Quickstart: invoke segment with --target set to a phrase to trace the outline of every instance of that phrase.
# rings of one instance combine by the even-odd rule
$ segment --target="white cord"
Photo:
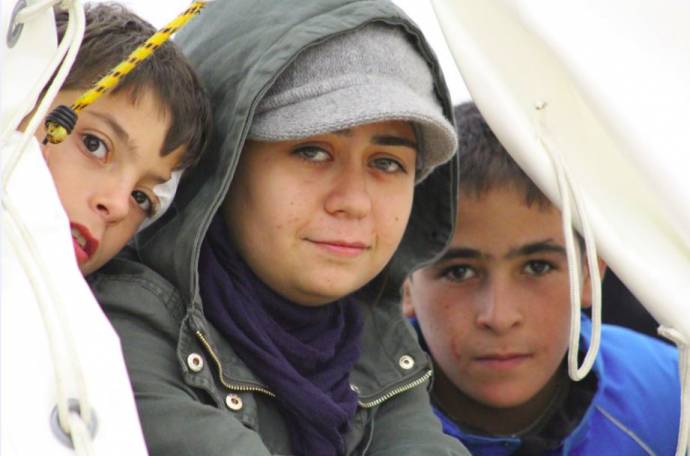
[[[77,365],[70,366],[76,371],[80,407],[82,415],[80,419],[90,423],[92,416],[86,385],[75,349],[75,344],[65,320],[64,313],[60,307],[63,303],[59,298],[59,290],[53,280],[49,269],[43,261],[42,257],[31,236],[27,231],[18,212],[6,194],[3,203],[3,223],[4,229],[3,234],[8,236],[10,243],[14,248],[32,286],[45,327],[49,343],[49,347],[54,364],[58,415],[60,424],[65,433],[73,437],[81,433],[82,428],[72,428],[71,424],[75,419],[70,411],[68,402],[69,398],[65,390],[65,371],[71,368],[65,365],[65,358]],[[68,348],[68,352],[65,356],[59,351],[60,343],[59,335],[61,334]],[[87,430],[86,438],[90,444],[90,437]],[[50,307],[50,301],[54,301],[55,307]],[[41,284],[46,284],[47,294]],[[83,440],[85,436],[79,436]]]
[[[45,9],[50,8],[62,2],[62,0],[43,0],[35,3],[30,6],[26,6],[19,11],[15,17],[15,23],[26,23],[30,21],[36,14],[42,13]]]
[[[69,304],[62,301],[59,287],[54,282],[53,278],[19,212],[12,203],[10,193],[5,191],[2,198],[3,208],[3,223],[6,229],[3,234],[8,234],[34,291],[44,323],[54,365],[58,416],[59,424],[71,439],[77,455],[94,455],[90,434],[86,425],[93,419],[85,380],[76,349],[75,343],[65,317],[65,306]],[[52,101],[64,82],[75,59],[84,34],[85,24],[84,11],[80,0],[71,0],[67,6],[69,18],[65,34],[53,60],[43,75],[42,81],[48,80],[58,65],[62,63],[56,75],[19,141],[19,147],[13,148],[2,176],[3,188],[6,189],[13,172],[28,147],[39,124],[43,120]],[[65,385],[66,376],[70,368],[75,372],[80,414],[70,411]],[[49,8],[58,2],[45,1],[32,6],[21,18],[25,21],[38,12],[38,7]],[[59,334],[67,348],[67,356],[61,356]],[[33,90],[33,96],[43,88],[37,85]],[[18,123],[13,122],[10,126],[15,127]],[[50,300],[55,305],[51,309]],[[42,284],[47,288],[47,292],[43,289]]]
[[[595,242],[583,197],[576,184],[569,176],[567,164],[557,148],[550,145],[545,124],[545,115],[548,105],[543,102],[537,105],[538,123],[545,134],[540,135],[540,140],[546,152],[550,158],[555,171],[561,200],[562,224],[565,241],[569,275],[571,312],[570,336],[568,358],[568,373],[572,380],[580,381],[587,375],[593,366],[600,346],[601,338],[601,280]],[[581,296],[580,291],[582,284],[580,277],[581,266],[580,259],[580,251],[577,244],[572,223],[572,213],[574,209],[581,223],[582,235],[585,245],[588,269],[590,279],[592,308],[592,328],[590,344],[581,367],[578,365],[579,344],[580,340]],[[570,207],[572,201],[575,207]]]
[[[83,420],[83,417],[77,413],[71,412],[69,415],[69,426],[71,430],[71,434],[70,434],[77,456],[95,456],[95,452],[91,440],[90,434]]]
[[[13,150],[13,154],[7,160],[3,170],[1,182],[5,188],[14,169],[27,145],[44,119],[53,100],[67,77],[77,55],[83,36],[85,28],[85,21],[83,7],[80,0],[73,0],[69,9],[69,20],[62,40],[51,63],[46,68],[39,81],[27,96],[27,100],[34,100],[43,89],[43,83],[49,80],[60,64],[61,64],[50,86],[45,93],[23,133],[23,138],[18,148]],[[2,138],[8,138],[19,124],[25,114],[30,109],[20,109],[9,125],[8,129],[2,133]],[[51,2],[46,2],[45,6],[49,6]]]
[[[675,343],[678,348],[680,381],[681,389],[681,401],[679,425],[677,449],[676,450],[676,456],[685,456],[690,449],[689,441],[690,425],[688,414],[690,410],[690,398],[688,394],[690,389],[690,352],[687,339],[678,331],[670,327],[660,326],[658,329],[658,333]]]

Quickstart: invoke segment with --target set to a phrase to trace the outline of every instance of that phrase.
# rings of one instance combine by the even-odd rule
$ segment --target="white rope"
[[[15,23],[26,23],[30,21],[37,14],[39,14],[45,11],[45,9],[50,8],[62,2],[62,0],[43,0],[35,3],[30,6],[26,6],[19,11],[15,17]]]
[[[669,327],[661,326],[658,329],[658,333],[675,343],[678,348],[679,364],[679,370],[681,390],[681,403],[677,447],[676,452],[676,456],[685,456],[690,449],[689,442],[690,424],[688,414],[690,410],[690,399],[689,395],[690,385],[690,352],[687,340],[684,335],[675,329]]]
[[[601,280],[595,242],[583,197],[576,184],[569,176],[567,164],[557,148],[550,145],[545,124],[544,114],[548,107],[547,103],[539,103],[536,108],[538,115],[538,121],[544,134],[540,136],[540,140],[546,153],[550,158],[555,171],[561,202],[562,224],[567,255],[570,289],[571,317],[568,358],[568,373],[572,380],[580,381],[587,375],[593,366],[600,346],[601,338]],[[580,250],[577,244],[572,223],[572,215],[574,209],[581,223],[582,237],[584,241],[591,289],[592,319],[591,341],[583,361],[582,366],[578,366],[578,358],[580,337],[581,301],[581,288],[583,282],[580,277],[581,266],[580,257]]]
[[[8,191],[2,194],[3,216],[4,234],[10,236],[10,243],[14,248],[34,291],[44,325],[54,366],[59,425],[71,439],[77,454],[87,456],[94,455],[91,437],[86,424],[93,419],[85,379],[76,348],[65,314],[65,306],[71,304],[62,301],[60,291],[18,210],[14,206]],[[28,149],[36,130],[46,114],[52,102],[67,76],[76,57],[85,29],[84,11],[80,0],[72,0],[67,4],[69,18],[65,34],[52,61],[42,76],[41,81],[48,81],[59,64],[58,71],[19,141],[19,147],[12,149],[2,175],[3,189],[7,189],[11,176],[22,156]],[[65,382],[71,368],[75,375],[80,413],[70,412]],[[58,2],[44,1],[26,9],[21,19],[27,21],[37,13],[39,7],[50,8]],[[33,100],[42,89],[37,83],[28,99]],[[66,357],[59,349],[62,341],[66,347]],[[2,138],[8,138],[10,133],[5,131]],[[10,124],[13,129],[18,125],[17,121]],[[27,111],[19,110],[18,116]]]
[[[80,0],[73,0],[69,9],[69,20],[62,40],[51,63],[46,68],[41,77],[26,98],[29,102],[35,99],[42,90],[44,82],[49,80],[59,66],[58,70],[50,86],[45,93],[23,133],[23,138],[18,148],[13,150],[11,155],[5,163],[2,175],[3,188],[6,188],[7,183],[24,150],[47,114],[53,100],[67,77],[77,55],[83,36],[85,28],[84,10]],[[19,109],[7,130],[2,133],[2,138],[8,138],[19,124],[25,114],[29,109]],[[46,2],[47,7],[52,2]]]
[[[95,456],[95,452],[91,440],[91,436],[82,416],[72,411],[69,415],[70,436],[75,449],[76,456]]]
[[[57,405],[59,423],[65,433],[73,437],[81,432],[81,428],[73,429],[70,424],[75,421],[69,409],[69,399],[65,385],[66,372],[75,371],[78,396],[78,401],[83,422],[90,423],[93,418],[86,383],[75,347],[75,343],[68,325],[63,308],[65,304],[60,298],[59,289],[32,238],[7,193],[3,199],[5,235],[9,234],[11,243],[15,249],[35,293],[48,338],[55,374]],[[62,339],[68,352],[64,355],[58,350]],[[84,436],[80,436],[80,443],[72,441],[76,450],[79,445],[84,446]],[[84,451],[90,452],[90,436],[87,436],[87,447]],[[42,284],[47,288],[47,293]],[[50,306],[51,300],[54,306]]]

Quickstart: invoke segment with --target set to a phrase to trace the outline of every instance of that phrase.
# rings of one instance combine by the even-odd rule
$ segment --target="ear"
[[[589,268],[585,267],[583,269],[584,279],[581,298],[582,303],[581,306],[583,309],[590,308],[592,304],[591,285],[591,278],[589,272]],[[603,281],[604,276],[607,269],[607,265],[600,257],[597,262],[598,263],[600,278]]]
[[[412,302],[411,293],[411,286],[412,286],[410,277],[405,279],[403,284],[403,288],[402,311],[404,316],[408,318],[414,317],[415,315],[414,307]]]

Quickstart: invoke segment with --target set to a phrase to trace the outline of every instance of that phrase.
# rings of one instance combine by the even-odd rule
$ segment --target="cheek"
[[[135,235],[139,227],[144,219],[144,215],[132,215],[115,226],[106,229],[99,246],[98,258],[103,264],[116,255]]]
[[[87,165],[89,165],[82,153],[78,150],[73,137],[75,135],[70,135],[66,140],[57,145],[41,146],[42,154],[56,185],[60,192],[65,187],[73,186],[77,187],[85,185],[83,180],[91,178],[93,169]]]
[[[403,236],[411,214],[412,206],[413,190],[405,188],[401,191],[377,195],[374,215],[378,233],[382,242],[383,243],[397,248]]]
[[[418,293],[414,297],[416,303],[424,303],[417,306],[417,316],[424,333],[432,337],[445,347],[451,347],[454,352],[463,345],[462,341],[469,333],[472,317],[466,305],[462,305],[463,299],[458,290],[453,289],[442,282],[434,280],[425,286],[418,289]]]
[[[294,230],[301,226],[308,217],[309,199],[310,193],[297,191],[281,195],[280,194],[270,199],[267,203],[270,209],[266,211],[267,217],[273,224],[275,230],[282,232]]]
[[[532,315],[530,318],[534,325],[533,332],[540,335],[539,339],[543,350],[551,360],[554,368],[559,364],[569,345],[570,317],[568,299],[561,300],[556,306],[541,306],[541,310],[538,315]]]
[[[231,188],[231,195],[226,202],[226,222],[238,247],[246,256],[249,250],[256,252],[263,251],[268,251],[271,256],[275,253],[274,248],[282,242],[287,239],[287,234],[293,233],[302,225],[308,203],[308,193],[301,190],[292,185],[281,185],[282,181],[277,180],[268,181],[261,185],[247,185],[247,181]]]

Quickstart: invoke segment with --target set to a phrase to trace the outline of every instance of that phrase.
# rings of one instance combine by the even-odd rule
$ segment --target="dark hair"
[[[480,197],[493,188],[511,186],[518,191],[523,192],[526,204],[530,206],[536,202],[540,207],[545,208],[551,206],[551,202],[541,191],[512,158],[493,133],[474,103],[468,102],[454,107],[459,145],[458,154],[460,165],[460,191],[471,196]]]
[[[142,90],[151,90],[160,106],[170,116],[170,125],[165,137],[161,155],[166,155],[181,146],[187,146],[178,168],[182,168],[196,163],[207,143],[211,126],[211,113],[210,102],[194,70],[174,43],[168,41],[121,80],[111,93],[127,91],[135,104]],[[85,4],[86,30],[77,57],[61,89],[87,89],[123,60],[137,47],[157,31],[153,26],[123,6],[115,3]],[[55,15],[59,41],[64,35],[68,19],[68,11],[57,9]]]

